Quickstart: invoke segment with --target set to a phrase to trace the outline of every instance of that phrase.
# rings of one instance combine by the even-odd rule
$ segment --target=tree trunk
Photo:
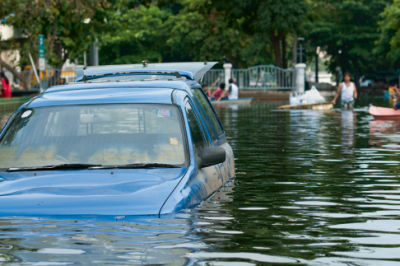
[[[317,52],[316,54],[315,61],[316,59],[315,66],[315,82],[317,83],[319,82],[318,78],[319,68],[318,70],[319,56]]]
[[[8,70],[23,83],[24,87],[28,90],[30,90],[31,89],[30,84],[30,82],[29,82],[13,67],[5,62],[0,58],[0,65],[7,69]]]
[[[293,33],[293,48],[292,52],[293,60],[293,65],[294,67],[297,63],[297,34],[295,30]]]
[[[281,45],[282,49],[281,47],[282,57],[282,67],[286,69],[287,68],[287,64],[286,47],[286,34],[284,32],[280,32]]]
[[[48,81],[48,87],[53,86],[61,84],[61,71],[63,59],[62,56],[62,45],[60,42],[56,42],[54,45],[54,53],[56,54],[57,58],[57,63],[55,67],[53,75],[52,75]]]
[[[359,67],[358,58],[356,57],[354,61],[355,71],[355,76],[354,76],[356,87],[359,87],[360,70]]]
[[[281,56],[280,41],[279,34],[278,34],[273,31],[271,33],[271,41],[273,45],[274,52],[275,58],[275,66],[280,67],[282,67],[282,60]]]

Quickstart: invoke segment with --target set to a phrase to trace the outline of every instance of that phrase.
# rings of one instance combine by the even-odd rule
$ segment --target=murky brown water
[[[342,111],[338,109],[323,112],[306,110],[290,111],[274,111],[274,105],[265,103],[248,106],[232,106],[218,110],[236,157],[237,179],[197,208],[158,219],[153,217],[61,217],[23,218],[3,217],[0,221],[0,261],[18,265],[58,265],[77,264],[122,265],[153,264],[182,265],[267,265],[275,264],[328,265],[400,265],[400,134],[400,122],[386,121],[374,121],[367,111],[368,102],[383,104],[379,99],[366,98],[359,101],[355,111]]]

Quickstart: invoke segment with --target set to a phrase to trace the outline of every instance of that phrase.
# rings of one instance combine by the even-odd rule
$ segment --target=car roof
[[[138,89],[126,87],[119,88],[109,87],[107,88],[97,88],[74,90],[76,91],[66,90],[60,91],[53,93],[43,93],[30,102],[27,108],[32,108],[49,106],[68,105],[96,104],[139,103],[172,104],[171,94],[175,90],[171,88],[156,88]]]
[[[193,96],[191,88],[200,85],[195,81],[200,79],[216,62],[191,62],[189,63],[171,63],[119,65],[90,67],[76,70],[78,76],[83,77],[84,82],[79,82],[51,87],[30,102],[28,107],[36,107],[60,105],[107,103],[163,103],[168,104],[172,103],[171,95],[173,90],[181,90]],[[164,80],[147,79],[134,81],[121,79],[118,81],[102,80],[96,81],[96,79],[89,81],[85,77],[98,75],[117,76],[132,73],[140,74],[145,73],[153,73],[167,70],[170,73],[176,73],[176,79],[168,78]],[[186,78],[178,74],[178,72],[187,73]]]
[[[171,104],[172,100],[171,95],[174,90],[180,90],[192,95],[191,87],[199,84],[195,81],[189,80],[170,81],[164,80],[158,81],[140,81],[118,82],[104,82],[82,83],[74,83],[66,85],[55,86],[51,87],[37,97],[29,104],[28,108],[61,105],[85,104],[118,103],[150,103]]]
[[[192,85],[197,84],[197,82],[190,80],[170,80],[172,81],[164,80],[154,80],[152,81],[133,81],[111,82],[94,82],[86,83],[82,82],[76,83],[72,83],[65,85],[60,85],[51,87],[46,90],[43,94],[58,92],[63,91],[70,91],[85,90],[97,88],[116,88],[114,89],[123,88],[130,88],[138,90],[145,90],[149,88],[165,88],[183,90],[188,91]]]

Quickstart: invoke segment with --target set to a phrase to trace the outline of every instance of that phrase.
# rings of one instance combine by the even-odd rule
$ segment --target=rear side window
[[[203,134],[196,118],[193,110],[191,105],[188,103],[186,103],[186,111],[189,122],[190,130],[191,132],[194,149],[196,155],[204,148],[207,146],[206,142],[203,136]]]
[[[213,109],[205,95],[202,93],[201,89],[194,89],[193,91],[196,97],[196,98],[205,112],[214,128],[218,136],[222,135],[224,133],[218,118],[217,117]]]

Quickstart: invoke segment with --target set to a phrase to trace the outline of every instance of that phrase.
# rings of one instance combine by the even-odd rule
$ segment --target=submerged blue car
[[[84,214],[105,215],[162,215],[198,205],[236,175],[233,152],[225,137],[224,130],[214,110],[197,81],[214,64],[208,63],[133,65],[91,67],[76,71],[80,75],[76,83],[52,87],[19,108],[0,133],[0,215],[80,215]]]

